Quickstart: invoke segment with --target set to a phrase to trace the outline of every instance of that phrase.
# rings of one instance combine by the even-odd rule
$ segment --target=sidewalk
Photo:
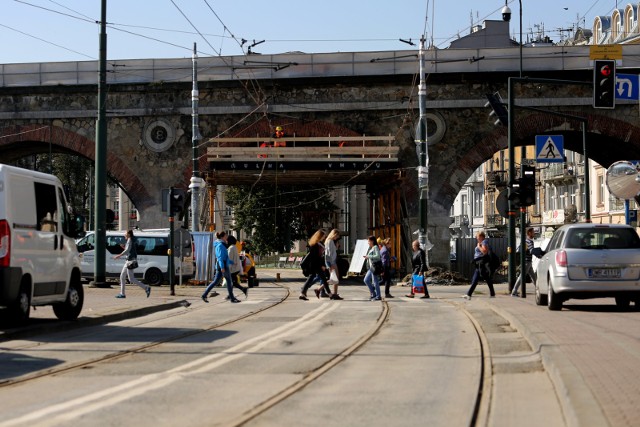
[[[84,302],[82,311],[77,321],[59,321],[56,317],[51,306],[31,308],[29,325],[20,327],[12,327],[0,326],[0,340],[20,338],[38,333],[65,330],[70,328],[112,322],[142,316],[161,311],[189,305],[200,300],[202,293],[205,289],[204,285],[175,285],[175,295],[171,295],[171,290],[169,285],[151,287],[151,293],[149,298],[146,297],[144,290],[135,285],[128,285],[126,289],[126,299],[114,298],[120,291],[119,283],[110,282],[111,288],[98,288],[84,285]],[[215,288],[219,293],[223,288]]]

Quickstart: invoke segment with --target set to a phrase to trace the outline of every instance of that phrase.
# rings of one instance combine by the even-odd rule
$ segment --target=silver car
[[[537,281],[535,289],[535,300],[538,305],[548,305],[549,310],[560,310],[564,301],[573,298],[579,299],[609,297],[614,297],[618,307],[628,307],[632,300],[640,308],[640,238],[634,228],[628,225],[580,223],[564,225],[555,231],[537,267]]]

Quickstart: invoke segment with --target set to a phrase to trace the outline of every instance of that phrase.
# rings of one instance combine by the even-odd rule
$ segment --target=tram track
[[[74,363],[70,363],[60,367],[47,369],[13,378],[0,380],[0,388],[4,388],[58,374],[84,368],[93,365],[109,361],[150,350],[165,344],[207,333],[238,322],[259,314],[276,307],[288,300],[291,296],[291,291],[288,287],[274,284],[286,290],[284,297],[271,304],[243,314],[208,326],[197,330],[183,332],[164,339],[144,344],[124,350],[118,351],[98,357]],[[0,348],[2,352],[26,350],[34,349],[40,346],[40,343],[33,343],[13,348]],[[188,311],[182,311],[175,313],[166,313],[164,319],[176,316],[184,315]],[[151,324],[158,319],[153,320],[144,320],[136,324],[137,327]],[[192,308],[188,308],[190,312],[201,310],[208,306],[203,305]],[[95,325],[91,324],[83,328],[76,328],[79,336],[82,330]],[[219,302],[212,305],[221,304]]]
[[[278,330],[245,340],[223,351],[206,355],[186,365],[182,365],[163,373],[148,374],[134,381],[136,387],[140,387],[140,393],[169,385],[175,380],[191,374],[200,374],[214,370],[247,354],[253,354],[268,344],[286,338],[286,333],[294,329],[304,330],[310,321],[316,321],[341,306],[336,302],[326,301],[299,320],[282,325]],[[300,378],[282,389],[273,391],[273,394],[264,396],[261,402],[253,404],[234,418],[227,419],[224,425],[239,426],[250,424],[264,414],[309,386],[354,355],[376,337],[390,317],[392,309],[400,309],[382,300],[380,311],[370,318],[372,322],[355,341],[348,343],[321,364],[308,371]],[[271,304],[208,326],[205,328],[183,332],[170,337],[80,362],[29,374],[2,382],[0,388],[6,388],[55,375],[81,369],[150,351],[163,345],[210,332],[247,319],[270,310],[290,300],[296,293],[295,287],[273,283],[286,290],[285,295]],[[481,364],[475,401],[469,423],[470,427],[487,425],[491,400],[491,356],[488,351],[489,347],[481,326],[473,316],[457,303],[451,304],[461,310],[473,326],[479,343]],[[83,413],[88,413],[95,404],[90,396],[85,396],[82,401],[88,404]],[[121,398],[114,394],[108,400],[115,405]],[[191,308],[189,312],[205,309],[209,304]],[[135,326],[152,324],[155,320],[144,320]],[[182,315],[180,313],[169,313],[165,318]],[[51,412],[55,419],[57,409],[45,409]],[[358,292],[368,292],[367,289],[357,288]],[[412,300],[410,304],[419,303]]]

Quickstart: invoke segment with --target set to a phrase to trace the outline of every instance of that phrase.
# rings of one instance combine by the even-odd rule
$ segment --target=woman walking
[[[337,266],[337,250],[336,246],[335,241],[340,238],[339,230],[333,228],[325,240],[325,264],[328,269],[330,274],[334,270],[336,277],[339,277]],[[330,298],[336,300],[342,300],[343,298],[339,296],[338,291],[339,282],[335,282],[337,283],[333,283],[333,292]]]
[[[381,262],[380,252],[374,235],[368,237],[368,241],[369,249],[365,257],[368,261],[368,270],[364,278],[364,282],[370,290],[371,301],[381,301],[381,297],[379,281],[379,273],[377,274],[374,267],[375,263]]]
[[[126,298],[125,290],[126,278],[128,278],[129,282],[138,286],[145,290],[147,299],[150,295],[151,290],[150,286],[144,284],[134,277],[134,268],[129,268],[134,265],[137,266],[137,253],[133,231],[129,230],[125,232],[126,243],[123,252],[113,257],[113,259],[118,259],[126,255],[127,257],[120,275],[120,292],[115,298]]]
[[[420,246],[419,239],[412,242],[413,255],[412,258],[413,275],[418,275],[423,277],[424,296],[420,297],[426,299],[430,298],[427,287],[426,280],[424,277],[424,273],[428,270],[426,263],[426,255],[424,251]],[[410,293],[405,297],[413,298],[415,297],[412,285]]]
[[[476,234],[477,243],[474,252],[474,257],[475,269],[472,278],[470,287],[467,293],[462,296],[466,299],[470,299],[480,279],[486,280],[490,294],[490,298],[495,298],[495,292],[493,286],[493,282],[487,259],[491,249],[490,250],[489,242],[484,232],[481,231]]]
[[[230,265],[229,267],[231,275],[232,282],[234,287],[242,291],[246,299],[248,296],[248,286],[244,287],[240,285],[240,278],[239,276],[243,268],[236,245],[237,240],[233,235],[229,235],[227,239],[228,247],[228,256],[230,261]]]
[[[307,301],[307,290],[311,287],[315,280],[320,280],[321,285],[313,291],[319,299],[321,288],[324,288],[326,293],[330,295],[330,291],[326,277],[326,269],[324,259],[324,253],[325,249],[322,243],[326,234],[321,228],[313,234],[308,243],[309,247],[310,265],[310,273],[306,281],[303,286],[299,299]]]

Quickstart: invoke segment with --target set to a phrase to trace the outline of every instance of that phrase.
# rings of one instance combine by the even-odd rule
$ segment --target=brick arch
[[[57,126],[37,124],[29,124],[6,127],[0,130],[0,150],[9,150],[17,144],[32,142],[37,142],[62,148],[65,152],[71,152],[95,161],[95,142],[82,135]],[[142,210],[154,205],[143,183],[124,161],[112,153],[107,152],[107,167],[111,175],[116,178],[138,209]]]

